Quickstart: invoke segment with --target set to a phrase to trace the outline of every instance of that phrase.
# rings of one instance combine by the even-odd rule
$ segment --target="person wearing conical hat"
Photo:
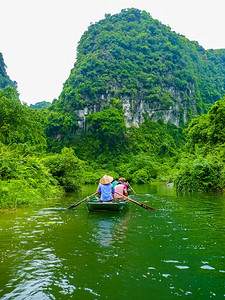
[[[100,183],[97,189],[97,192],[101,193],[101,197],[100,200],[105,202],[112,201],[114,197],[114,188],[112,184],[113,179],[114,178],[106,174],[100,179]]]

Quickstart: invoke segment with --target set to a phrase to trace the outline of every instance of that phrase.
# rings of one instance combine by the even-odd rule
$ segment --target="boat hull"
[[[112,201],[108,202],[104,202],[97,200],[91,200],[87,202],[87,205],[88,211],[100,211],[104,210],[111,211],[120,211],[124,210],[127,206],[128,205],[128,201],[124,200]]]

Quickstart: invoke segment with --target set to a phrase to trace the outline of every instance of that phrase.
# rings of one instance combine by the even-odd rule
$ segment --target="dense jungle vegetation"
[[[225,186],[225,98],[219,101],[215,103],[207,114],[198,117],[192,120],[188,127],[185,131],[187,142],[185,146],[184,151],[179,160],[177,167],[179,171],[176,177],[175,183],[179,192],[187,193],[196,192],[222,192]]]
[[[9,206],[15,206],[19,204],[42,200],[51,197],[55,197],[65,191],[75,190],[80,187],[82,180],[82,162],[78,159],[73,150],[65,147],[58,153],[46,153],[47,145],[43,122],[44,118],[43,114],[38,111],[30,109],[27,105],[20,103],[16,89],[12,87],[7,87],[4,89],[0,90],[0,207]]]
[[[170,28],[151,18],[150,14],[132,8],[114,16],[106,15],[105,19],[89,27],[80,40],[75,64],[59,98],[54,100],[50,106],[45,100],[30,107],[20,102],[16,86],[8,77],[2,55],[0,55],[0,208],[45,200],[60,195],[66,191],[78,190],[85,183],[97,183],[101,176],[108,172],[113,177],[124,176],[131,182],[140,183],[149,183],[155,181],[175,182],[176,190],[182,193],[223,191],[225,184],[224,140],[225,136],[225,101],[223,97],[225,85],[225,50],[205,50],[196,42],[189,41],[185,37],[172,32]],[[140,97],[150,107],[155,103],[163,110],[178,108],[179,127],[171,121],[166,121],[159,116],[152,119],[147,111],[143,108],[140,113],[143,121],[138,126],[128,125],[124,108],[124,98],[136,105],[132,113],[137,110]],[[81,111],[86,111],[84,118],[79,117]],[[184,112],[187,107],[187,117],[185,123]]]

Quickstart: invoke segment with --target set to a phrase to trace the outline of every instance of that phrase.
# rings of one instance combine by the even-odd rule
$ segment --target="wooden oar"
[[[114,192],[121,196],[125,198],[126,199],[127,199],[132,202],[148,210],[155,210],[155,209],[144,204],[136,201],[126,196],[125,196],[122,194],[118,192]]]
[[[128,183],[128,184],[131,189],[136,196],[136,193],[131,186],[129,182]]]
[[[88,200],[92,197],[96,195],[97,194],[99,193],[97,192],[95,192],[95,193],[85,198],[79,202],[67,208],[67,209],[71,209],[75,207]]]

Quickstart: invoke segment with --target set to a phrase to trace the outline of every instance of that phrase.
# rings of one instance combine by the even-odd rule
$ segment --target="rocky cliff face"
[[[188,109],[185,103],[180,102],[173,105],[167,108],[166,109],[159,104],[155,104],[147,103],[142,99],[131,99],[125,96],[120,99],[123,106],[124,113],[125,119],[126,124],[128,127],[132,125],[138,127],[140,123],[144,122],[144,115],[146,115],[155,122],[161,119],[166,123],[170,121],[177,126],[179,126],[184,123],[188,123]],[[81,110],[77,110],[73,111],[77,114],[78,119],[78,123],[81,128],[86,128],[86,115],[101,111],[101,109],[97,110],[95,105],[90,108],[86,107]],[[192,109],[192,113],[194,112],[197,116],[197,110],[194,100],[193,102]]]
[[[184,97],[180,93],[180,92],[171,87],[169,93],[173,96],[174,102],[169,105],[164,105],[159,102],[154,102],[146,100],[145,96],[139,95],[131,97],[125,95],[119,95],[119,98],[123,106],[125,120],[127,127],[132,126],[138,127],[140,123],[144,122],[144,114],[154,121],[157,121],[161,119],[166,123],[170,121],[177,126],[179,126],[188,122],[191,114],[194,116],[198,114],[198,111],[196,103],[195,90],[193,85],[189,90],[189,94],[192,94],[192,98],[191,105],[188,104]],[[101,95],[98,100],[98,104],[87,106],[83,109],[77,110],[75,111],[78,117],[78,123],[81,128],[86,128],[86,116],[93,113],[98,112],[104,109],[105,104],[109,102],[112,97],[111,93],[106,93],[105,95]]]

